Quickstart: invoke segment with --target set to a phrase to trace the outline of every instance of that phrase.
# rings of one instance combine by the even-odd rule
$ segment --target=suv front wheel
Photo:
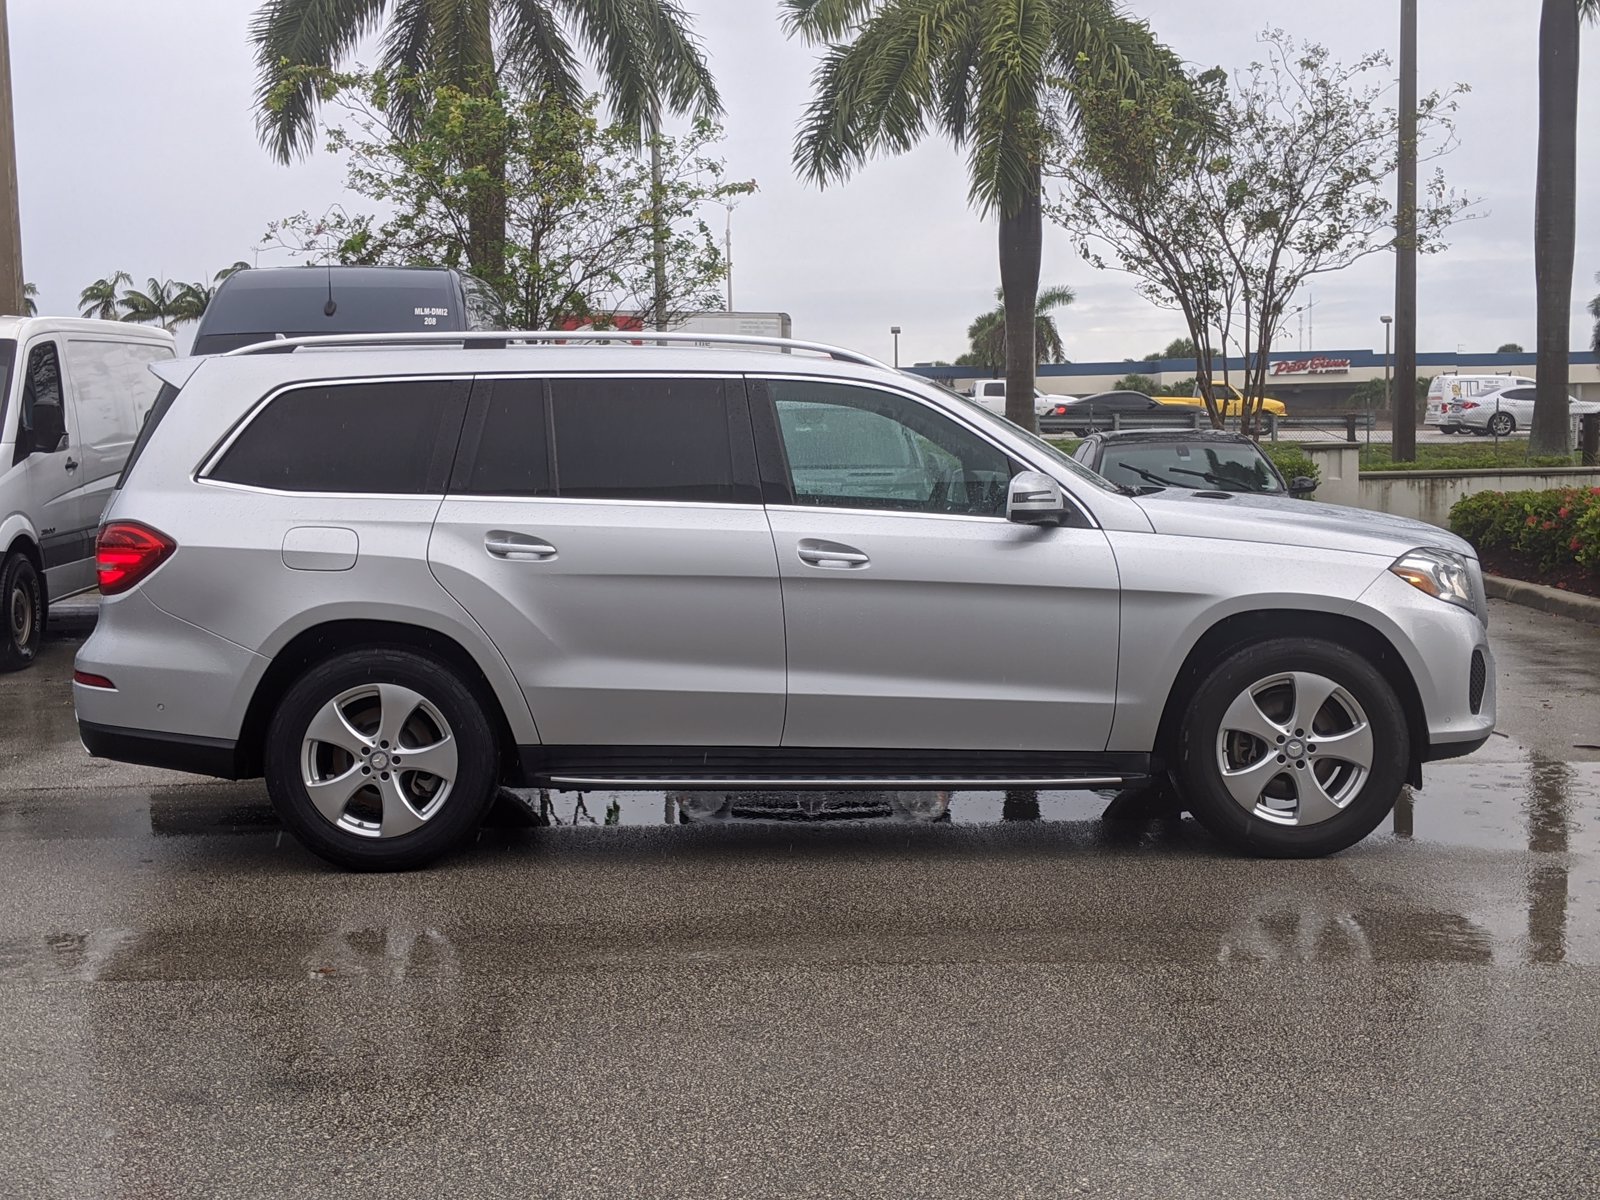
[[[1191,813],[1218,837],[1251,852],[1272,857],[1314,857],[1335,853],[1367,837],[1392,810],[1410,763],[1410,739],[1405,713],[1392,687],[1375,668],[1348,650],[1321,640],[1277,639],[1239,649],[1211,669],[1188,706],[1180,733],[1177,776]]]
[[[395,870],[419,867],[451,851],[477,828],[496,793],[498,755],[495,735],[481,703],[445,663],[406,650],[375,648],[350,652],[313,667],[288,690],[267,731],[265,774],[269,793],[282,822],[313,852],[334,863],[355,869]]]

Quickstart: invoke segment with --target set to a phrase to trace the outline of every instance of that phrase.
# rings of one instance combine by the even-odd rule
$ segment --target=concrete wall
[[[1557,468],[1553,469],[1384,472],[1360,472],[1354,503],[1356,507],[1408,517],[1447,528],[1450,508],[1462,497],[1480,491],[1512,491],[1583,487],[1600,487],[1600,468]],[[1336,503],[1351,503],[1319,488],[1316,499]],[[1335,490],[1341,495],[1349,495],[1348,484],[1342,482]]]

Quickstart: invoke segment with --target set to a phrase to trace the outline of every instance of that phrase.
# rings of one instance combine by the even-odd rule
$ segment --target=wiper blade
[[[1208,472],[1197,471],[1174,467],[1172,469],[1174,473],[1198,477],[1215,486],[1226,490],[1240,492],[1249,492],[1257,490]]]
[[[1183,485],[1127,463],[1118,464],[1123,469],[1134,473],[1161,488],[1174,487],[1182,487]]]

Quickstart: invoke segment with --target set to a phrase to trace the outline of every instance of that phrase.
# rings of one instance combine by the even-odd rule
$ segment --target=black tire
[[[1506,437],[1514,433],[1516,429],[1516,419],[1510,414],[1502,411],[1494,414],[1490,417],[1486,431],[1498,437]]]
[[[425,865],[455,849],[478,828],[499,790],[499,745],[482,700],[446,663],[412,651],[393,648],[371,648],[348,652],[313,667],[287,690],[272,719],[265,744],[265,774],[269,794],[281,820],[309,850],[334,864],[357,870],[407,870]],[[411,716],[437,726],[440,717],[456,749],[455,775],[436,809],[417,828],[394,836],[363,834],[323,816],[308,791],[306,758],[339,750],[306,750],[310,722],[337,698],[366,686],[397,685],[417,694],[437,715],[418,709]],[[360,811],[382,809],[377,777],[373,775],[370,793],[358,794],[341,820],[357,821]],[[393,771],[394,788],[426,788],[433,777],[419,772]],[[399,736],[383,750],[390,755],[402,748]],[[370,753],[377,754],[375,729]]]
[[[1392,687],[1374,667],[1343,647],[1315,639],[1281,638],[1240,648],[1210,670],[1189,703],[1180,730],[1176,772],[1187,807],[1208,830],[1235,848],[1264,857],[1307,858],[1334,854],[1366,838],[1390,813],[1407,776],[1411,758],[1410,734],[1405,712]],[[1311,825],[1283,825],[1247,810],[1229,791],[1223,777],[1221,738],[1224,715],[1235,701],[1261,682],[1291,671],[1318,674],[1345,690],[1364,713],[1372,738],[1372,762],[1365,778],[1338,814]],[[1298,794],[1292,761],[1280,773]]]
[[[42,640],[45,617],[43,585],[33,561],[21,551],[12,551],[0,564],[0,672],[18,671],[31,665],[37,656]]]

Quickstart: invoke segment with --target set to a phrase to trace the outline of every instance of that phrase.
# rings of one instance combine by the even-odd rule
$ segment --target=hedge
[[[1466,496],[1451,507],[1450,528],[1482,550],[1503,549],[1527,554],[1544,570],[1575,564],[1600,572],[1600,488],[1569,488],[1539,491],[1479,492]]]

